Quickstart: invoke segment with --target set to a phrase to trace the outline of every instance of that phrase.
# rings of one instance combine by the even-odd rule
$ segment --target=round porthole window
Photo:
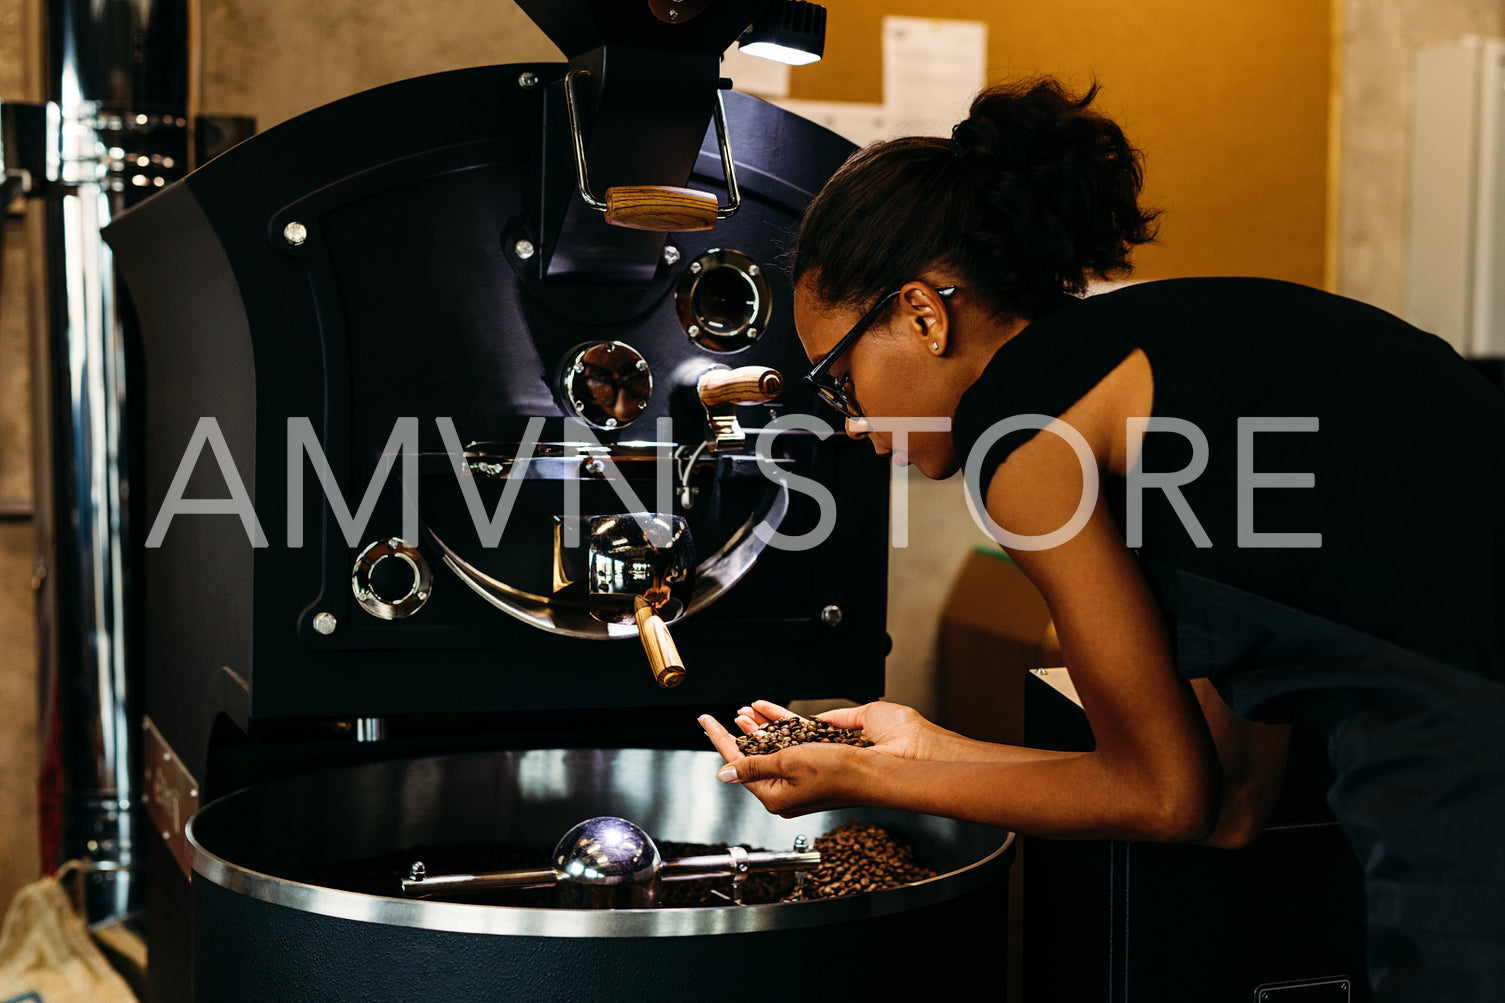
[[[691,340],[705,349],[720,353],[736,352],[750,346],[765,330],[772,306],[770,286],[760,266],[738,250],[716,249],[707,252],[690,263],[681,275],[676,296],[678,316]]]
[[[564,358],[559,385],[563,401],[569,412],[596,428],[613,429],[626,425],[647,409],[652,392],[652,378],[648,363],[640,353],[625,343],[613,341],[592,343],[579,347]]]

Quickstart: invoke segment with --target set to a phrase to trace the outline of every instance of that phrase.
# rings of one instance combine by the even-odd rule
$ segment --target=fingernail
[[[698,723],[702,726],[703,729],[707,727],[708,715],[702,714],[697,719]]]
[[[716,776],[719,781],[730,783],[736,781],[737,777],[735,766],[729,764],[718,771]]]

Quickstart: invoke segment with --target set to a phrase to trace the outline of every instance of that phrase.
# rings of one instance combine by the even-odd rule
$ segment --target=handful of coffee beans
[[[872,743],[864,738],[860,729],[841,728],[819,720],[790,716],[767,724],[757,733],[739,736],[736,740],[739,751],[748,756],[769,754],[794,745],[819,742],[839,744],[860,747],[869,747]]]

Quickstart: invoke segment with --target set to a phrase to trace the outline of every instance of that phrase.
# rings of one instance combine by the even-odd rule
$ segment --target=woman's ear
[[[906,309],[906,329],[921,340],[923,350],[936,357],[944,356],[948,348],[950,331],[949,316],[945,302],[929,284],[916,281],[907,284],[901,292],[901,299]]]

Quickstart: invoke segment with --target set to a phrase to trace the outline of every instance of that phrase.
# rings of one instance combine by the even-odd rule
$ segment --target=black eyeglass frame
[[[903,290],[902,286],[884,295],[836,344],[812,370],[803,378],[829,406],[848,418],[862,418],[863,413],[859,404],[846,392],[845,385],[848,377],[839,380],[829,375],[828,371],[834,363],[876,320],[889,305]],[[947,300],[959,288],[954,285],[935,289],[936,294]]]

